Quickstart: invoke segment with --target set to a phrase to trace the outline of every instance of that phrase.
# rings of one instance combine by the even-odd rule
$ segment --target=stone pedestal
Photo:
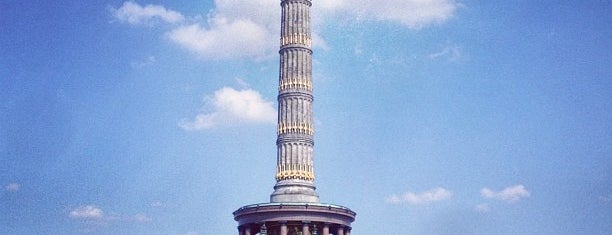
[[[265,226],[266,235],[289,235],[293,233],[300,233],[303,235],[314,235],[314,233],[328,235],[331,233],[339,235],[347,235],[350,230],[351,223],[355,220],[355,212],[346,207],[329,204],[313,203],[315,204],[303,203],[262,203],[243,207],[234,212],[234,218],[238,223],[238,230],[243,232],[239,235],[248,234],[256,234],[261,232],[261,228]],[[320,233],[318,233],[318,228],[322,228]]]

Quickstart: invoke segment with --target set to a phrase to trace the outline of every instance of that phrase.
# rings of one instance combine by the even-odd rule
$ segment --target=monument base
[[[329,204],[316,203],[312,204],[306,203],[263,203],[242,207],[234,212],[234,218],[238,223],[238,235],[253,235],[257,234],[266,235],[314,234],[325,235],[350,235],[352,229],[351,224],[355,219],[356,213],[346,207]]]
[[[311,181],[295,180],[284,180],[277,183],[274,187],[274,192],[270,196],[270,203],[285,203],[287,202],[292,203],[319,203],[319,197],[316,191],[316,187],[312,183]]]

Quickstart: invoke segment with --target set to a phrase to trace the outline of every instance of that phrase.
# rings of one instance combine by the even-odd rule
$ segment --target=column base
[[[328,235],[332,233],[336,235],[348,235],[351,228],[351,224],[355,219],[356,214],[348,208],[331,204],[311,203],[261,203],[242,207],[233,213],[235,219],[238,223],[238,228],[242,235],[247,231],[253,234],[284,235],[296,234],[300,231],[304,233]]]
[[[316,191],[315,192],[316,188],[311,181],[297,180],[284,180],[278,182],[274,187],[274,192],[270,196],[270,202],[273,203],[299,202],[302,203],[319,203],[319,197]]]

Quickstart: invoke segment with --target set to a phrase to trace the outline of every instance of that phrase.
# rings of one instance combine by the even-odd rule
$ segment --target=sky
[[[316,184],[321,202],[346,206],[358,213],[351,234],[423,234],[442,235],[501,234],[609,234],[612,230],[612,58],[612,2],[607,0],[563,1],[390,0],[312,0]],[[276,147],[276,107],[280,11],[279,0],[221,0],[91,1],[5,0],[0,2],[0,234],[166,234],[187,235],[238,234],[232,212],[244,205],[268,202],[275,181]]]

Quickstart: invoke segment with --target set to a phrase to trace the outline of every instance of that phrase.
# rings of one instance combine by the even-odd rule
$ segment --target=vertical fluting
[[[274,187],[274,191],[270,196],[270,203],[263,203],[244,206],[234,212],[234,220],[238,221],[238,227],[239,235],[261,234],[282,235],[311,235],[318,234],[320,230],[323,235],[350,235],[351,225],[355,218],[355,213],[348,208],[330,204],[320,203],[314,183],[313,136],[314,130],[313,117],[312,70],[312,60],[310,18],[311,0],[280,0],[282,9],[279,60],[278,114],[277,157],[276,183]]]
[[[314,184],[313,147],[314,143],[313,138],[314,130],[312,106],[313,99],[312,90],[312,61],[310,15],[311,0],[281,0],[281,31],[279,57],[280,57],[278,107],[277,164],[275,192],[271,196],[271,201],[303,200],[308,201],[318,200],[318,196],[316,196]]]
[[[309,181],[314,181],[314,176],[311,153],[313,146],[313,134],[312,101],[311,54],[309,16],[310,0],[283,0],[281,3],[282,11],[280,57],[278,106],[279,113],[278,118],[278,129],[277,148],[278,155],[276,180],[280,181],[290,179],[297,179]],[[286,148],[291,148],[288,152]]]

